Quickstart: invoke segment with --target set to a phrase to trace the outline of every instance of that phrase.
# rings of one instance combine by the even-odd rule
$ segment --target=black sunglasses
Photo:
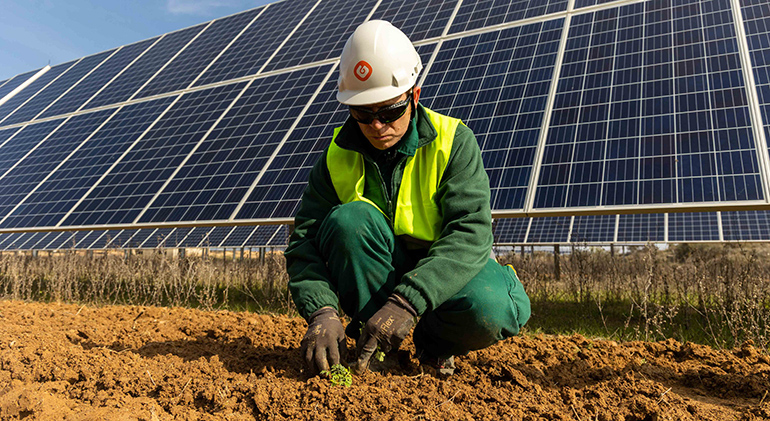
[[[376,111],[372,111],[364,107],[350,106],[350,114],[355,121],[364,124],[370,124],[376,119],[383,124],[391,123],[399,119],[404,115],[412,100],[412,94],[410,93],[407,98],[403,101],[392,104],[381,108]]]

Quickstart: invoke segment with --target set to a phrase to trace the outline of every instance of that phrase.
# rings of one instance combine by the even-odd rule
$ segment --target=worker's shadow
[[[252,372],[258,375],[270,372],[277,376],[298,379],[306,379],[307,375],[302,372],[304,364],[301,358],[299,349],[279,346],[267,347],[253,344],[250,338],[244,336],[237,338],[229,338],[217,337],[211,333],[186,340],[174,340],[158,342],[149,342],[136,349],[118,349],[114,347],[106,346],[116,352],[132,352],[147,358],[151,358],[161,355],[175,355],[186,361],[193,361],[203,358],[209,360],[216,356],[226,370],[231,372],[248,374]],[[82,341],[80,345],[85,348],[103,346]]]

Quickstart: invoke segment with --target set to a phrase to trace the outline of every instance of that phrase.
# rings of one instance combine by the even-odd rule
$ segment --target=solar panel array
[[[508,244],[688,242],[692,241],[770,241],[770,0],[652,0],[448,0],[285,0],[59,65],[0,81],[0,250],[78,248],[239,247],[284,245],[310,169],[348,114],[335,98],[340,51],[353,28],[370,19],[387,19],[411,37],[425,63],[422,100],[427,107],[462,119],[476,133],[491,186],[496,242]]]

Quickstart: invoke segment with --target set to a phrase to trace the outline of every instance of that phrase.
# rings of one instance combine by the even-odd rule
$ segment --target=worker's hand
[[[409,333],[416,322],[417,312],[405,298],[398,294],[392,294],[383,307],[368,320],[363,329],[362,334],[358,342],[357,349],[358,358],[356,368],[359,374],[367,369],[371,358],[379,346],[381,351],[386,353],[393,349],[398,349],[403,340]]]
[[[329,367],[340,363],[343,352],[346,348],[346,339],[343,327],[337,312],[333,307],[323,307],[312,314],[308,321],[308,329],[304,337],[301,342],[301,348],[308,367],[313,375],[322,371],[331,369]]]

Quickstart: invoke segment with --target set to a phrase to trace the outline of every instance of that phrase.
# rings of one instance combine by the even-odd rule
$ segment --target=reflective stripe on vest
[[[397,198],[393,226],[395,235],[408,235],[415,238],[428,241],[436,241],[440,235],[442,216],[435,198],[440,182],[449,159],[456,129],[461,120],[439,114],[424,108],[437,133],[437,139],[418,149],[413,157],[407,157]],[[327,153],[327,165],[333,185],[341,202],[364,201],[373,205],[386,215],[376,204],[364,196],[365,177],[364,170],[364,158],[360,153],[341,148],[334,142],[341,128],[337,127],[334,132],[334,136]]]

